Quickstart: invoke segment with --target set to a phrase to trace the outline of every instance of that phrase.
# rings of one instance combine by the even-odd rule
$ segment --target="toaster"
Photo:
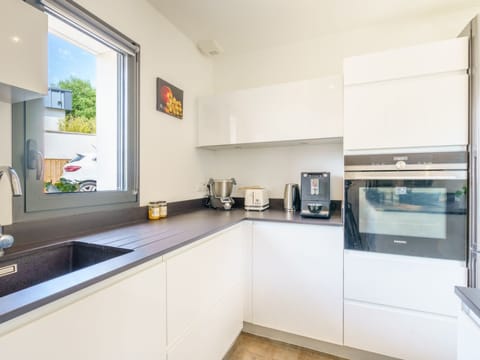
[[[251,210],[262,211],[269,208],[269,199],[266,188],[247,188],[245,191],[245,199],[244,206],[245,210]]]

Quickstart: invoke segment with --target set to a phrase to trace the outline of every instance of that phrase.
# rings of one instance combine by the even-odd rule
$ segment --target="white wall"
[[[320,145],[303,145],[263,148],[250,148],[213,151],[213,158],[207,167],[209,174],[212,178],[235,178],[237,182],[233,195],[244,197],[244,193],[237,189],[243,186],[261,185],[266,187],[271,198],[283,198],[284,187],[285,183],[300,183],[300,172],[305,171],[331,171],[331,199],[343,199],[343,161],[342,144],[322,144]]]
[[[426,42],[456,37],[466,25],[470,19],[480,12],[480,2],[478,7],[461,9],[418,18],[413,18],[399,22],[361,28],[349,32],[335,33],[316,39],[248,53],[231,55],[223,54],[214,58],[214,84],[215,92],[252,87],[284,82],[314,78],[332,74],[341,74],[344,57],[394,48],[403,47]]]
[[[59,109],[49,108],[45,108],[44,125],[44,130],[58,131],[59,129],[59,121],[65,118],[65,110]]]

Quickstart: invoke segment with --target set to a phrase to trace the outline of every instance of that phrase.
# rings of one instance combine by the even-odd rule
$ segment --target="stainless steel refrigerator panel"
[[[480,131],[480,48],[480,20],[477,15],[462,32],[459,36],[469,36],[469,102],[470,106],[469,117],[469,184],[468,188],[469,196],[469,215],[468,244],[469,254],[468,258],[469,280],[468,285],[472,287],[479,287],[480,272],[478,264],[479,258],[478,251],[480,251],[478,238],[479,234],[479,230],[478,226],[480,219],[480,213],[478,208],[479,200],[479,191],[478,186],[480,177],[478,164]]]
[[[480,258],[480,252],[472,250],[471,250],[469,254],[469,267],[468,271],[469,271],[468,277],[469,283],[471,283],[472,285],[469,284],[469,286],[474,287],[473,284],[475,284],[479,285],[480,275],[480,268],[479,264]]]

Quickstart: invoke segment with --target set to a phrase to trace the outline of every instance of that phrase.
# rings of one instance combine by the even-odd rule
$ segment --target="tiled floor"
[[[264,338],[249,334],[242,333],[236,341],[228,355],[224,360],[342,360],[341,358],[292,345]]]

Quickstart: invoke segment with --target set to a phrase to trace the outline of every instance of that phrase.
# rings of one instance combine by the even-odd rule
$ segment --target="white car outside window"
[[[97,153],[86,153],[84,154],[77,154],[77,156],[64,165],[63,172],[61,177],[65,179],[70,181],[79,183],[79,192],[85,192],[96,191],[97,173]]]

